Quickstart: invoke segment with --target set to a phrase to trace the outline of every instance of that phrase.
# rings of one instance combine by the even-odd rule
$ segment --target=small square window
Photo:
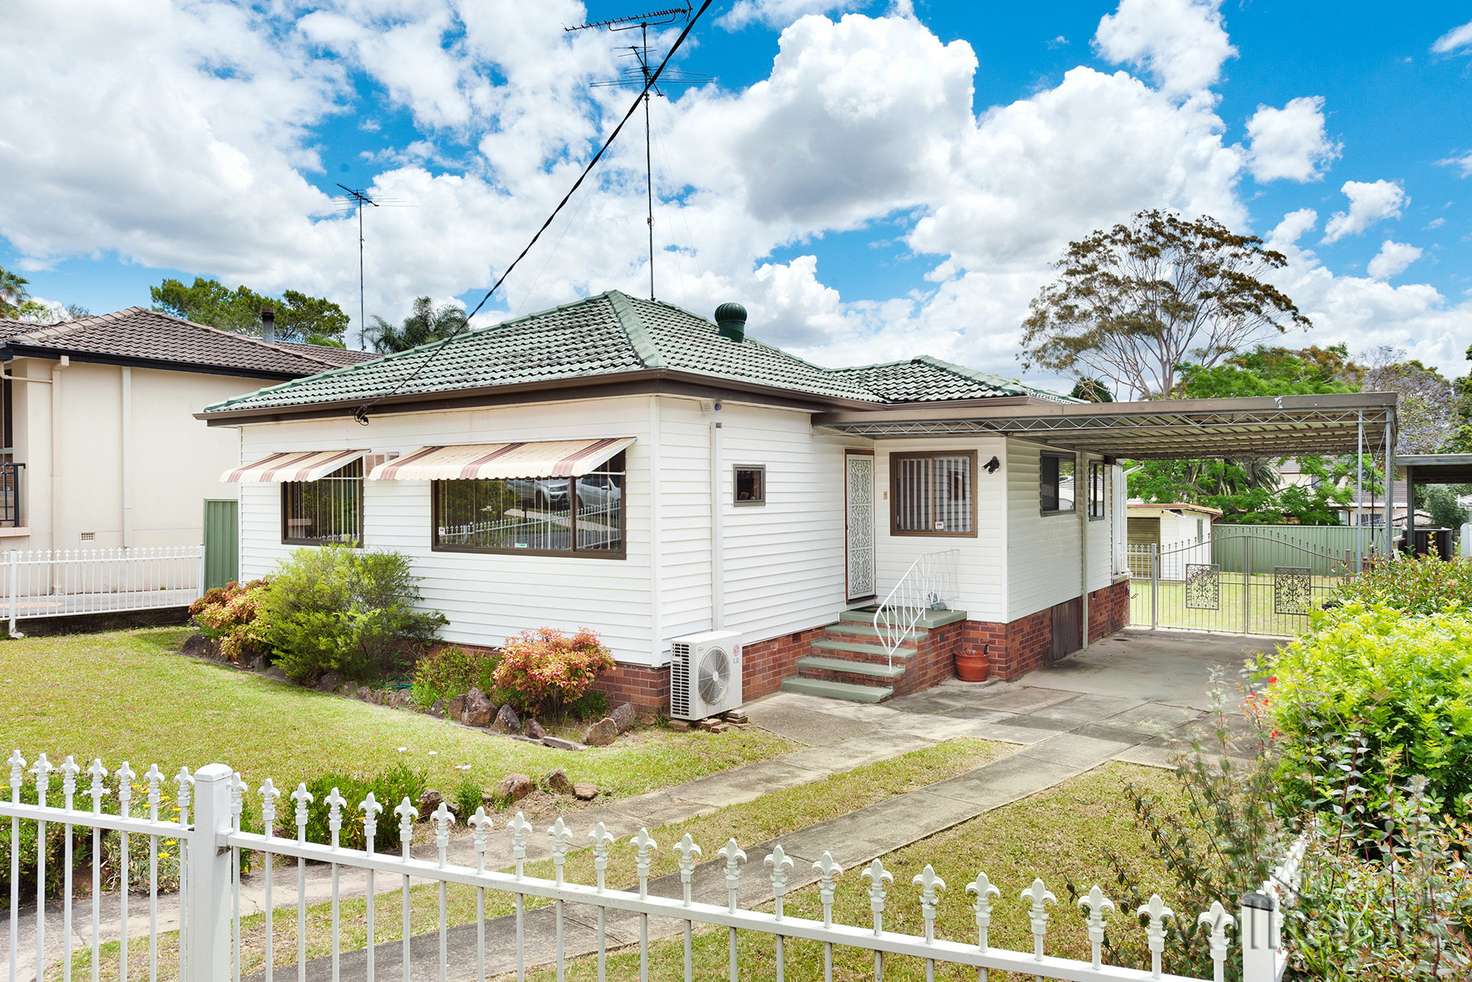
[[[738,506],[763,505],[766,501],[765,465],[736,465],[733,470],[733,503]]]

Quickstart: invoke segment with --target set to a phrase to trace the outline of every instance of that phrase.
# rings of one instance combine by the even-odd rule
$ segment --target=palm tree
[[[28,281],[23,277],[0,266],[0,318],[17,318],[25,301],[29,298]]]
[[[448,338],[465,327],[467,319],[464,309],[452,302],[435,307],[430,297],[418,297],[413,304],[412,313],[403,320],[401,326],[396,326],[379,317],[374,317],[369,331],[371,344],[376,351],[387,354],[402,351],[427,343]]]

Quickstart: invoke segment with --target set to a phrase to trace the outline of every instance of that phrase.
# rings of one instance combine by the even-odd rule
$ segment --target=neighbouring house
[[[201,405],[249,392],[265,383],[301,377],[374,356],[322,346],[269,341],[226,332],[138,307],[44,326],[0,320],[0,445],[0,548],[7,550],[199,545],[204,499],[235,496],[233,487],[219,482],[220,471],[238,458],[239,441],[192,418]]]
[[[995,676],[1012,679],[1122,628],[1128,611],[1123,484],[1114,456],[1182,456],[1232,452],[1260,439],[1263,418],[1278,414],[1319,445],[1354,440],[1353,420],[1332,399],[1219,400],[1205,422],[1185,402],[1086,404],[928,357],[846,369],[824,369],[746,335],[744,308],[723,303],[712,321],[667,304],[609,292],[441,342],[216,402],[198,415],[213,427],[239,428],[238,460],[225,478],[240,483],[240,577],[260,576],[300,546],[340,541],[410,556],[427,604],[447,616],[447,641],[492,647],[514,632],[541,625],[595,628],[618,660],[604,688],[650,709],[667,706],[672,641],[710,629],[740,632],[746,698],[784,688],[869,701],[919,689],[952,674],[952,656],[961,647],[986,650]],[[896,648],[874,630],[871,611],[917,594],[932,610]],[[1356,402],[1361,419],[1393,418],[1394,396]]]
[[[1210,556],[1213,522],[1223,514],[1220,510],[1207,506],[1185,502],[1149,503],[1135,499],[1129,501],[1127,507],[1127,542],[1139,553],[1140,547],[1160,549],[1161,561],[1160,577],[1167,579],[1183,579],[1185,562],[1198,562],[1197,556]],[[1183,546],[1200,546],[1201,550],[1186,550]]]
[[[1344,525],[1384,527],[1387,504],[1383,492],[1378,495],[1363,490],[1357,501],[1352,495],[1349,502],[1336,508]],[[1392,527],[1403,528],[1407,525],[1408,503],[1407,481],[1399,479],[1393,482],[1389,510]],[[1430,513],[1422,508],[1415,511],[1415,524],[1420,527],[1427,527],[1431,520]]]

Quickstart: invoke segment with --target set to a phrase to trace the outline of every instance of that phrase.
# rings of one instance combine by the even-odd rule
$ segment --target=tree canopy
[[[1028,364],[1068,373],[1103,377],[1137,398],[1159,397],[1176,389],[1179,365],[1191,362],[1208,369],[1268,336],[1310,324],[1290,298],[1260,277],[1287,264],[1284,254],[1267,248],[1261,238],[1234,233],[1210,216],[1189,220],[1169,212],[1149,210],[1137,213],[1131,221],[1072,242],[1056,265],[1058,276],[1033,299],[1024,327],[1022,359]]]
[[[243,285],[231,289],[216,280],[197,277],[188,285],[177,279],[169,278],[149,290],[154,308],[196,322],[239,333],[259,335],[261,331],[260,316],[262,309],[271,308],[275,313],[277,339],[287,341],[298,341],[342,347],[344,336],[350,323],[349,317],[335,302],[288,289],[278,297],[261,294]]]
[[[465,310],[457,304],[446,303],[436,307],[430,297],[419,297],[414,301],[411,313],[397,326],[379,317],[374,317],[368,332],[370,342],[376,350],[382,353],[400,352],[422,344],[447,338],[464,327],[467,321]]]
[[[1401,453],[1433,453],[1444,449],[1455,425],[1456,405],[1456,386],[1440,372],[1414,359],[1406,359],[1404,350],[1381,347],[1372,352],[1362,374],[1362,388],[1366,391],[1398,393],[1397,415],[1399,431],[1396,450]]]

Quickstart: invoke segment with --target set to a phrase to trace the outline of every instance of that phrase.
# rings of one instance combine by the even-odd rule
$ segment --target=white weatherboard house
[[[610,292],[372,362],[338,369],[217,403],[198,415],[212,426],[240,427],[240,466],[226,476],[240,486],[240,576],[261,576],[301,545],[345,541],[410,555],[427,604],[447,616],[446,641],[492,647],[523,628],[590,626],[608,643],[619,665],[604,681],[611,695],[653,709],[667,705],[672,644],[700,632],[734,631],[743,643],[742,674],[747,699],[782,688],[874,701],[950,677],[954,652],[984,649],[996,676],[1012,678],[1121,628],[1129,608],[1119,471],[1102,446],[1130,431],[1117,422],[1132,404],[1098,408],[929,358],[839,370],[820,368],[745,335],[745,310],[722,304],[714,322],[670,305]],[[1191,425],[1191,438],[1229,446],[1210,426]]]

